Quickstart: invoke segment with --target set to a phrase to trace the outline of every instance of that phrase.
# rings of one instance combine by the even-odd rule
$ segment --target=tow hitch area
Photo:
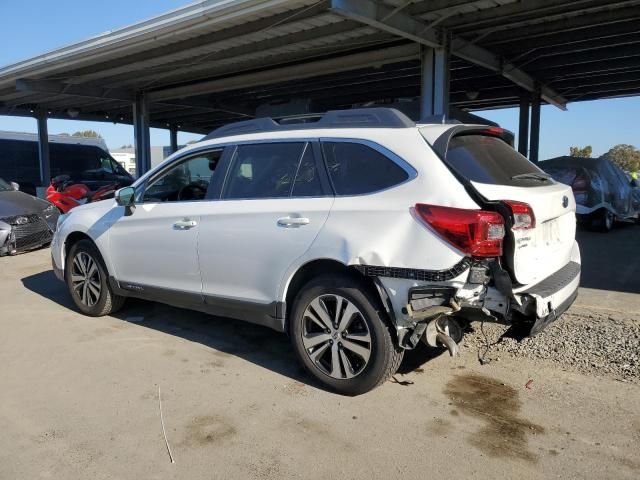
[[[441,345],[446,347],[452,357],[459,354],[458,344],[462,339],[462,329],[456,320],[450,316],[461,308],[453,298],[455,290],[448,287],[438,287],[426,289],[411,289],[409,293],[409,302],[406,307],[409,317],[418,324],[409,338],[409,342],[413,348],[419,340],[433,347]]]

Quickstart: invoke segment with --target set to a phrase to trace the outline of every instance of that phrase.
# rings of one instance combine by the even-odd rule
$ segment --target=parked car
[[[61,175],[68,175],[75,183],[84,184],[92,191],[96,191],[103,187],[117,183],[122,186],[132,185],[133,178],[106,150],[106,146],[102,139],[54,135],[49,135],[50,174],[52,178]],[[9,132],[0,132],[0,176],[11,179],[19,183],[23,191],[32,195],[36,195],[36,187],[49,187],[41,184],[37,138],[35,134]]]
[[[57,208],[52,204],[48,202],[18,191],[15,183],[10,183],[0,178],[0,256],[22,252],[38,248],[49,243],[55,230],[59,215]]]
[[[585,225],[592,227],[604,232],[611,231],[616,220],[634,220],[639,213],[635,205],[633,189],[630,180],[624,172],[612,162],[604,158],[587,158],[564,156],[541,162],[540,167],[557,181],[571,186],[576,200],[578,220]]]
[[[343,394],[360,394],[375,387],[395,373],[405,352],[421,342],[444,345],[454,354],[467,309],[473,309],[490,321],[512,321],[535,334],[557,318],[576,298],[580,274],[580,254],[575,238],[575,203],[569,187],[555,181],[510,147],[512,135],[498,127],[436,123],[417,125],[395,109],[378,108],[328,112],[316,123],[282,125],[265,118],[221,127],[201,141],[178,152],[129,187],[117,191],[116,200],[83,205],[62,216],[52,244],[53,264],[57,277],[65,282],[78,309],[90,316],[108,315],[121,307],[126,297],[144,298],[265,325],[289,335],[300,362],[323,384]]]

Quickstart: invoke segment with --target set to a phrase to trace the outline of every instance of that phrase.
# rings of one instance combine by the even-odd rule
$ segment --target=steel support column
[[[422,46],[421,53],[421,73],[422,77],[421,90],[420,113],[421,118],[425,118],[433,115],[449,115],[449,61],[450,55],[448,45],[447,41],[444,48],[433,48]]]
[[[520,96],[519,119],[518,146],[518,150],[523,156],[528,157],[529,118],[530,100],[528,92],[522,91]]]
[[[532,97],[531,118],[530,148],[529,160],[537,164],[539,160],[540,121],[541,98],[539,89],[536,89]]]
[[[136,173],[138,178],[151,169],[151,154],[150,141],[149,120],[148,101],[144,93],[138,93],[136,97],[133,107],[136,165]]]
[[[176,126],[171,124],[170,129],[170,150],[171,154],[175,153],[178,149],[178,130]]]
[[[48,129],[46,110],[38,110],[36,118],[37,118],[38,142],[39,162],[40,178],[42,187],[47,188],[51,181],[50,168],[50,156],[49,152]]]

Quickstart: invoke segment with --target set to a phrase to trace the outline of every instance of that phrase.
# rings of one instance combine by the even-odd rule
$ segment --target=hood
[[[16,216],[17,215],[25,215],[37,213],[41,213],[48,204],[49,203],[20,191],[0,191],[0,218]]]

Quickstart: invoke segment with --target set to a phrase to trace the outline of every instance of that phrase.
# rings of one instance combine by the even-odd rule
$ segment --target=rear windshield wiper
[[[536,172],[529,172],[515,175],[510,178],[513,180],[517,180],[521,179],[525,180],[530,179],[530,180],[549,181],[552,177],[548,174]]]

